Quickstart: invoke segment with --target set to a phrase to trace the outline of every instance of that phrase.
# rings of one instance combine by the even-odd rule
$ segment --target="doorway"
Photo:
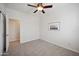
[[[9,19],[9,48],[14,49],[19,45],[20,45],[20,21],[15,19]]]

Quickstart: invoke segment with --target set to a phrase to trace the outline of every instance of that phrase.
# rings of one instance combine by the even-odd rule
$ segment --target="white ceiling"
[[[35,8],[33,8],[26,5],[28,4],[24,3],[7,3],[5,4],[6,8],[9,8],[17,10],[23,12],[30,12]],[[31,11],[30,11],[30,10],[31,10]]]
[[[36,9],[32,7],[28,6],[27,7],[27,3],[5,3],[4,6],[5,4],[6,8],[9,8],[14,9],[25,13],[29,12],[27,13],[34,13],[32,12],[36,10]],[[29,4],[36,5],[35,3],[31,3]],[[44,5],[50,5],[45,3],[44,3]],[[49,9],[50,9],[50,8],[49,7]]]

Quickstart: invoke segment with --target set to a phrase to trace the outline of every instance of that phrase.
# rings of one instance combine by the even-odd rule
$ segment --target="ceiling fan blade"
[[[42,13],[45,13],[44,9],[43,11],[42,9]]]
[[[48,6],[43,6],[43,8],[52,8],[54,6],[50,5],[46,5]]]
[[[36,7],[36,6],[28,4],[27,5],[27,6]]]
[[[39,10],[36,10],[32,13],[35,13]]]

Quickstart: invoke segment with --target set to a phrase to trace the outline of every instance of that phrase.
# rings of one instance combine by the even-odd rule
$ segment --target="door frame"
[[[8,51],[9,45],[9,39],[8,34],[9,36],[8,32],[8,27],[9,29],[8,24],[9,19],[7,14],[6,16],[6,53]]]
[[[20,39],[20,21],[16,19],[12,18],[9,18],[8,21],[8,31],[9,29],[8,34],[9,35],[9,30],[10,32],[9,28],[11,28],[9,26],[11,21],[15,22],[14,23],[19,25],[19,41]],[[7,36],[9,37],[11,36]],[[10,40],[9,41],[10,43]]]

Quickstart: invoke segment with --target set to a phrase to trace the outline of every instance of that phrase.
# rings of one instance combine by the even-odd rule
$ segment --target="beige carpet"
[[[17,42],[11,43],[10,44],[9,50],[7,54],[5,55],[12,56],[79,56],[79,54],[77,53],[66,49],[55,45],[43,40],[34,40],[20,45],[17,44]]]

